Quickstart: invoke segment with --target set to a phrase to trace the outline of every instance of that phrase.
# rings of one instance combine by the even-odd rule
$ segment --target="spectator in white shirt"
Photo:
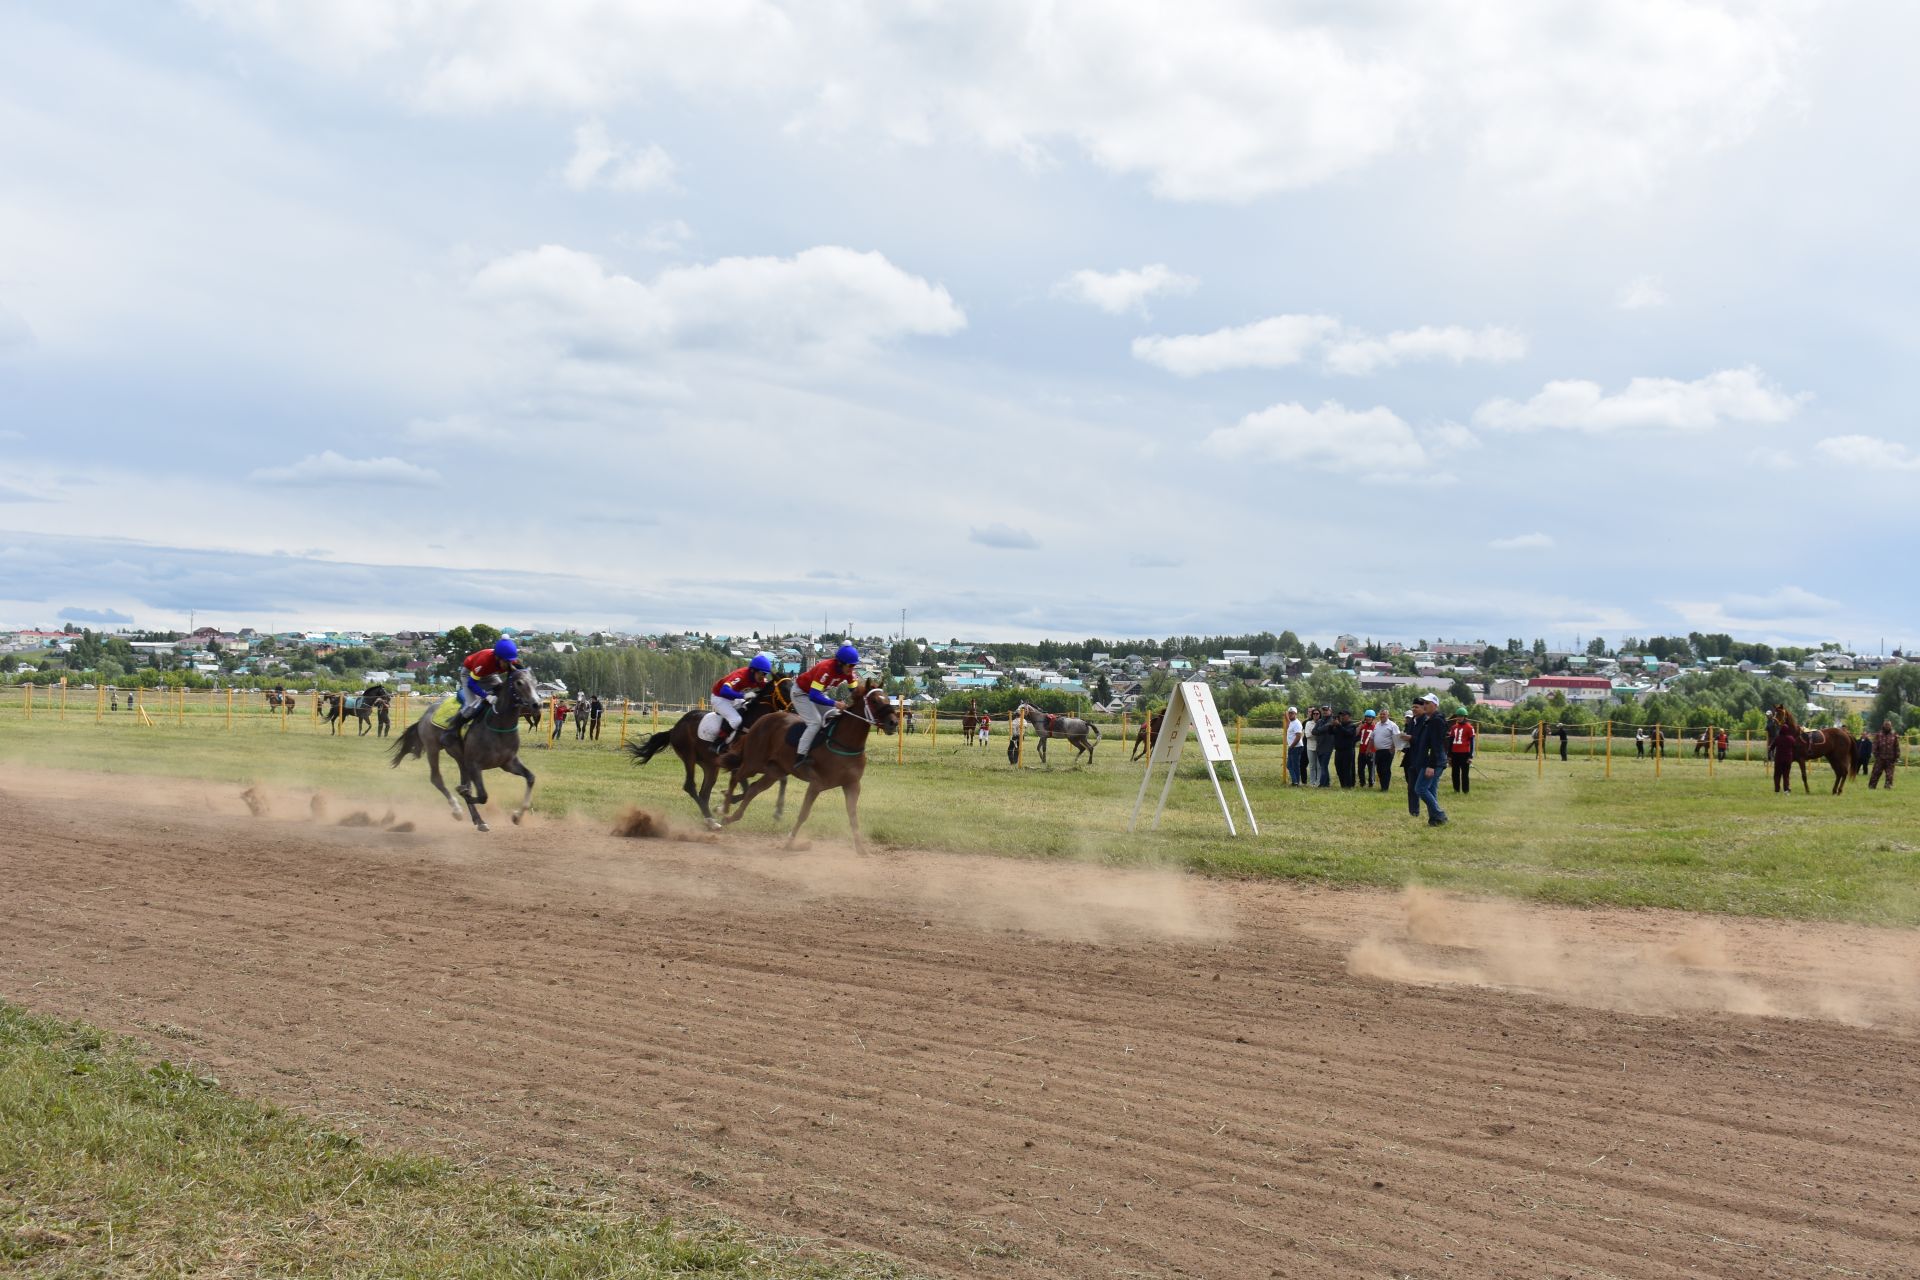
[[[1394,754],[1402,747],[1405,736],[1392,719],[1390,713],[1382,713],[1373,729],[1374,769],[1379,788],[1383,792],[1390,789],[1393,773]]]
[[[1285,727],[1286,766],[1288,786],[1305,786],[1305,770],[1306,750],[1304,744],[1305,732],[1296,707],[1288,706]]]

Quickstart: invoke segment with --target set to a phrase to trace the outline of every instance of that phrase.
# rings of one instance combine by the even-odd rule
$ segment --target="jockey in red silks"
[[[712,744],[716,753],[723,753],[729,737],[742,728],[742,705],[750,695],[771,684],[772,661],[766,654],[754,656],[749,664],[723,677],[711,687],[711,709],[720,717],[721,723],[719,734]]]
[[[806,726],[798,742],[794,770],[797,774],[807,763],[811,747],[825,722],[827,713],[838,706],[828,690],[850,682],[861,656],[852,644],[841,644],[831,658],[825,659],[806,670],[794,682],[794,707]]]
[[[455,742],[468,722],[482,716],[495,699],[494,688],[520,665],[517,646],[511,637],[501,637],[490,647],[475,651],[462,660],[462,683],[458,691],[462,703],[457,718],[444,736],[449,744]]]

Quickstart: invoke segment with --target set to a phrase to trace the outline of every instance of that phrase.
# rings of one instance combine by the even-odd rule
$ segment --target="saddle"
[[[1825,740],[1825,731],[1817,730],[1807,730],[1803,736],[1805,746],[1814,747],[1823,745]]]
[[[826,715],[824,726],[817,740],[820,744],[833,742],[834,733],[841,718],[841,713],[836,711]],[[806,727],[804,722],[796,722],[788,727],[785,738],[788,745],[797,748],[800,738]]]

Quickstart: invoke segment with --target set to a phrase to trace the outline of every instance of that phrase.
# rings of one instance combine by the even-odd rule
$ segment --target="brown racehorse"
[[[848,707],[836,716],[814,745],[805,779],[809,787],[786,847],[792,848],[819,794],[836,787],[843,790],[851,834],[856,850],[864,852],[857,811],[868,736],[875,727],[884,735],[896,731],[895,711],[882,689],[871,679],[858,687]],[[743,735],[730,758],[737,759],[723,806],[724,822],[730,824],[741,819],[753,798],[778,781],[783,785],[792,772],[795,756],[795,727],[803,723],[797,714],[786,712],[765,716]],[[747,779],[747,784],[735,808],[734,791]]]
[[[710,744],[698,738],[697,730],[707,711],[690,709],[668,730],[655,733],[642,741],[627,744],[625,750],[634,757],[636,765],[645,765],[662,747],[671,746],[685,766],[684,790],[697,804],[709,828],[717,830],[722,823],[712,815],[709,802],[718,773],[727,764],[730,754],[738,751],[745,740],[746,730],[759,720],[776,712],[790,712],[792,679],[783,678],[755,697],[742,713],[743,731],[728,746],[729,755],[717,754]],[[776,818],[784,811],[785,781],[783,777],[776,803]],[[696,766],[703,771],[701,785],[696,788],[694,778]]]
[[[1151,742],[1158,740],[1166,713],[1162,710],[1153,714],[1149,721],[1143,721],[1135,736],[1130,761],[1137,761],[1148,753]]]
[[[1804,790],[1810,795],[1810,785],[1807,773],[1807,762],[1810,758],[1826,760],[1835,773],[1831,794],[1838,795],[1843,793],[1846,782],[1855,772],[1855,738],[1845,727],[1834,727],[1816,731],[1800,729],[1800,743],[1797,755]],[[1821,734],[1820,742],[1810,742],[1813,731]]]

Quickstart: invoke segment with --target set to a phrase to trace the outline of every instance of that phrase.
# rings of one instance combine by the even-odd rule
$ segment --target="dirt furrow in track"
[[[181,801],[121,779],[104,807],[93,781],[46,773],[0,792],[0,996],[141,1035],[251,1091],[381,1134],[509,1167],[530,1160],[617,1185],[675,1211],[718,1209],[764,1228],[881,1250],[936,1274],[1280,1276],[1905,1276],[1920,1270],[1919,949],[1911,935],[1832,926],[1696,922],[1663,913],[1577,913],[1211,882],[1170,874],[821,848],[788,855],[749,838],[716,844],[615,840],[581,824],[546,821],[481,837],[436,820],[416,834],[247,818],[236,799]]]

